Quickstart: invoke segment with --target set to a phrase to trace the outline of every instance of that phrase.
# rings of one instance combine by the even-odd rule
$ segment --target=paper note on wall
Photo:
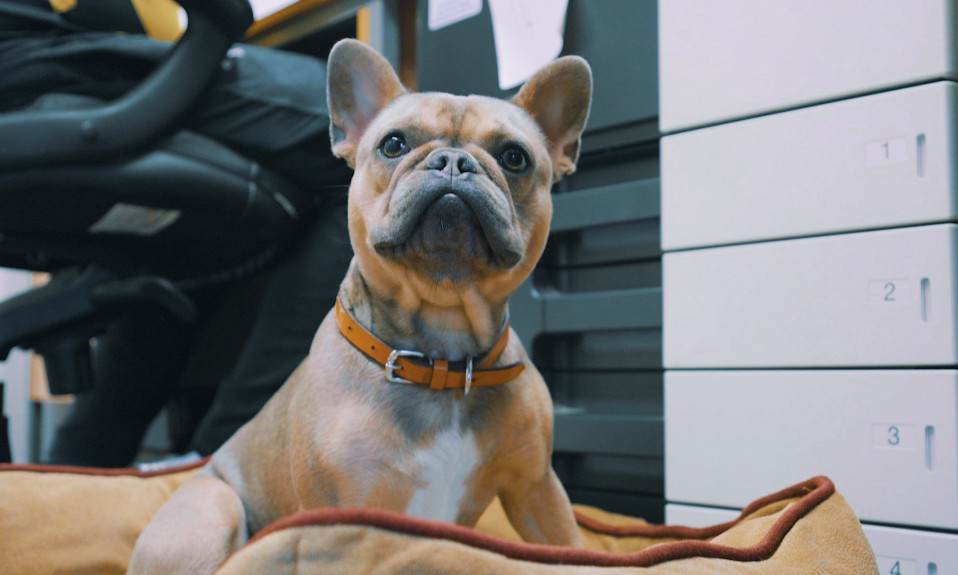
[[[489,0],[497,59],[500,90],[505,90],[515,87],[531,77],[536,71],[556,58],[561,52],[563,45],[563,36],[568,0]]]
[[[260,20],[264,18],[280,11],[292,5],[297,3],[297,0],[250,0],[251,7],[256,20]]]
[[[466,19],[477,15],[481,13],[483,4],[482,0],[429,0],[428,5],[428,14],[427,21],[429,30],[434,31],[445,27]]]

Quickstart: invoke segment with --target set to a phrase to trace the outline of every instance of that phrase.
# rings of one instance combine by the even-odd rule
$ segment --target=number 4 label
[[[897,558],[878,556],[876,560],[881,575],[917,575],[917,562],[909,560]]]

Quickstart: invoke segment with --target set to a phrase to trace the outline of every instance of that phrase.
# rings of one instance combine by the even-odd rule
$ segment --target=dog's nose
[[[426,164],[429,169],[435,170],[449,175],[453,177],[469,173],[474,174],[478,173],[478,166],[476,160],[467,152],[452,148],[442,148],[432,152]]]

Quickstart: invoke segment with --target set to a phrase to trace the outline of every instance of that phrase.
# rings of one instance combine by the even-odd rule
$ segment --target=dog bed
[[[298,575],[310,573],[429,574],[502,574],[525,573],[533,575],[695,574],[857,575],[878,573],[874,557],[852,510],[826,477],[816,477],[753,502],[735,521],[703,529],[651,525],[641,520],[576,505],[576,513],[587,549],[576,549],[522,543],[496,501],[473,529],[376,510],[331,509],[308,511],[277,521],[239,550],[219,569],[220,574],[261,573]],[[57,573],[124,574],[137,535],[172,492],[198,469],[201,463],[160,473],[39,466],[0,465],[0,556],[4,572],[23,574]]]

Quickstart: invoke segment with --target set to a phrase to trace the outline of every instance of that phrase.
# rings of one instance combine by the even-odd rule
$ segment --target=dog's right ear
[[[330,53],[327,65],[327,98],[331,118],[330,129],[332,152],[338,157],[345,159],[350,166],[354,167],[356,146],[372,119],[392,100],[406,92],[389,63],[373,49],[356,40],[344,39],[336,43]]]

